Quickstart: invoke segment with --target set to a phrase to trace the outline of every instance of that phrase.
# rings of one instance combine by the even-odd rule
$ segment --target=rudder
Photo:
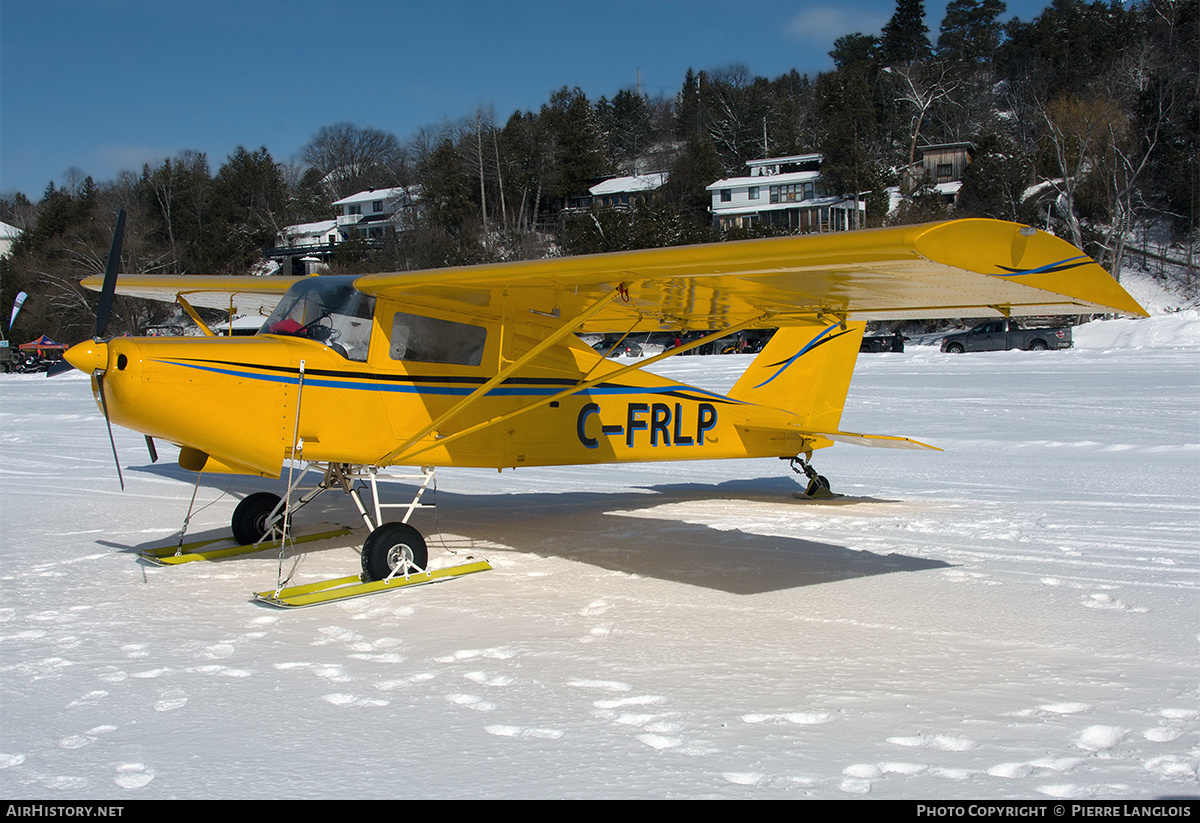
[[[729,394],[731,398],[789,411],[800,417],[803,427],[811,431],[837,432],[866,323],[860,322],[844,324],[817,322],[807,324],[780,328],[735,384]]]

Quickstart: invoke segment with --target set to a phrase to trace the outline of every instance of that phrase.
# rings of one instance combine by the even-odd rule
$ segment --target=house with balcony
[[[336,201],[331,205],[339,211],[336,220],[339,237],[343,242],[356,236],[372,241],[381,241],[388,230],[399,231],[408,225],[419,198],[412,187],[394,187],[381,189],[370,189]]]
[[[310,274],[329,261],[339,245],[351,240],[363,242],[372,247],[381,247],[386,233],[402,231],[410,225],[420,201],[415,187],[393,187],[367,190],[333,202],[337,214],[334,219],[287,226],[276,236],[276,247],[264,251],[267,258],[279,260],[290,273],[298,275]]]
[[[823,159],[821,154],[803,154],[747,161],[747,175],[718,180],[706,187],[712,198],[713,227],[724,233],[730,229],[769,225],[801,233],[843,231],[864,226],[866,218],[865,199],[844,196],[834,192],[821,181],[820,167]]]

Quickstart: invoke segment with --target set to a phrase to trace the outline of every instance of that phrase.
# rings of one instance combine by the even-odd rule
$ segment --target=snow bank
[[[1080,349],[1157,348],[1189,348],[1200,347],[1200,310],[1192,309],[1171,314],[1153,316],[1148,318],[1094,321],[1078,327],[1073,332],[1074,347]]]
[[[1182,284],[1183,274],[1177,273],[1170,279],[1163,279],[1143,271],[1132,270],[1123,273],[1120,282],[1122,287],[1149,312],[1153,315],[1174,313],[1181,310],[1200,307],[1194,294],[1189,296]]]

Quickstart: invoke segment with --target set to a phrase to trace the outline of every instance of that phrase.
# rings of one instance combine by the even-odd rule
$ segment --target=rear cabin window
[[[390,355],[393,360],[476,366],[481,364],[486,335],[484,328],[456,322],[398,312],[394,316],[390,339]]]

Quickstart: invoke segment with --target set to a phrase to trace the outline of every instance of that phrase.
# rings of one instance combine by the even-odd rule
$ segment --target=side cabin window
[[[462,323],[399,312],[394,315],[391,333],[389,350],[392,360],[476,366],[481,365],[487,329]]]
[[[292,286],[260,329],[258,334],[274,334],[306,338],[322,343],[349,360],[366,362],[369,346],[375,299],[353,288],[354,276],[319,276],[304,279]]]

